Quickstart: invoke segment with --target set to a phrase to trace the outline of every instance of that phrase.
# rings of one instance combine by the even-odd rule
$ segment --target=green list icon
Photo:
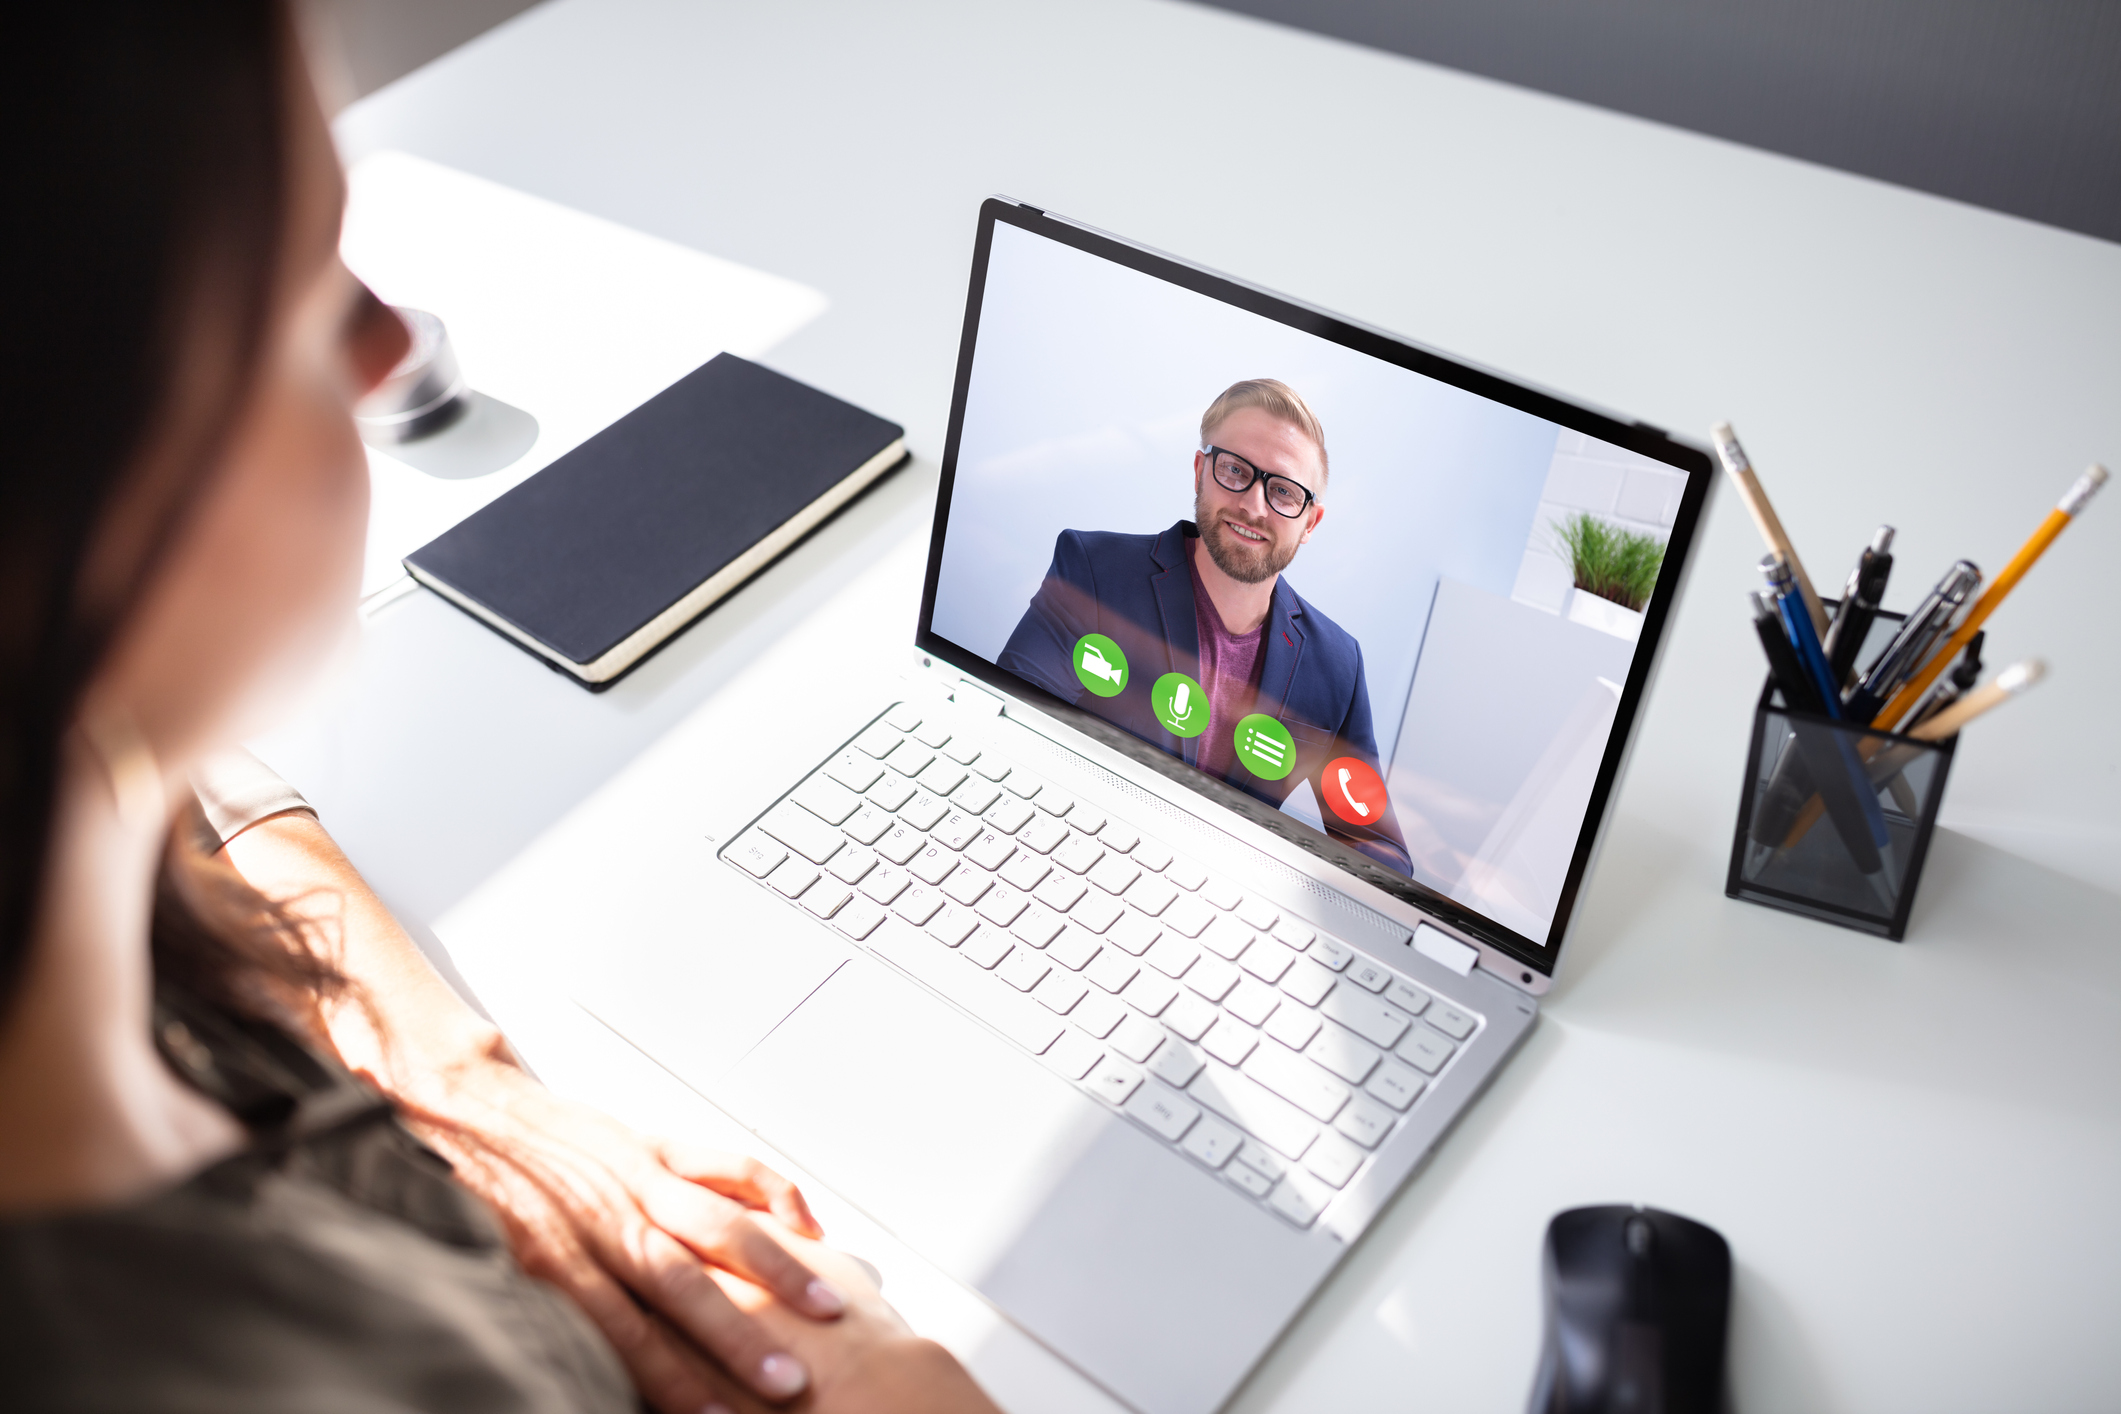
[[[1076,675],[1089,691],[1101,697],[1115,697],[1125,688],[1128,678],[1128,665],[1125,655],[1114,641],[1104,635],[1093,633],[1079,639],[1074,648],[1073,662]]]
[[[1210,724],[1210,708],[1206,695],[1197,681],[1182,673],[1172,672],[1162,676],[1152,685],[1151,704],[1157,720],[1168,731],[1182,739],[1200,736]]]
[[[1270,715],[1254,713],[1240,720],[1233,734],[1236,757],[1252,774],[1266,780],[1280,780],[1289,775],[1295,764],[1294,740],[1284,726]]]

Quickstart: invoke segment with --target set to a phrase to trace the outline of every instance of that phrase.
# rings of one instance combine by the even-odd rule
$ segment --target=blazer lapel
[[[1295,681],[1306,644],[1299,601],[1284,579],[1277,579],[1264,627],[1265,660],[1262,671],[1258,710],[1280,718],[1285,714],[1289,693]]]

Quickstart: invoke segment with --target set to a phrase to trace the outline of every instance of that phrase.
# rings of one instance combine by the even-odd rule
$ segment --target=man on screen
[[[1298,594],[1281,575],[1323,522],[1328,466],[1322,426],[1300,396],[1279,380],[1253,379],[1236,383],[1215,399],[1201,420],[1201,447],[1193,456],[1195,515],[1153,535],[1071,530],[1059,534],[1048,574],[1000,656],[998,665],[1278,808],[1300,781],[1310,781],[1329,834],[1403,875],[1412,873],[1400,828],[1385,800],[1360,644]]]

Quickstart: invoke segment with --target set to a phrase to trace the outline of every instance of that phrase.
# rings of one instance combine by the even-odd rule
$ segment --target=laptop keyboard
[[[937,990],[1040,1059],[1046,1066],[1297,1226],[1308,1227],[1406,1117],[1482,1021],[1150,837],[901,702],[810,775],[722,853],[729,863]]]

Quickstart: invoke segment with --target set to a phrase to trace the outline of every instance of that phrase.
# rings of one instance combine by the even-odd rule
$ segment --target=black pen
[[[1763,592],[1753,592],[1747,596],[1756,620],[1756,629],[1769,663],[1770,672],[1787,708],[1825,716],[1825,705],[1784,626],[1780,610],[1774,598]]]
[[[1985,630],[1981,630],[1970,640],[1959,662],[1951,668],[1925,701],[1911,713],[1907,725],[1911,728],[1949,706],[1961,695],[1978,682],[1982,666],[1982,650],[1985,639]]]
[[[1890,525],[1880,527],[1854,567],[1823,645],[1836,691],[1846,692],[1857,660],[1879,609],[1894,561],[1890,550],[1896,531]]]
[[[1846,716],[1867,726],[1899,685],[1919,669],[1930,646],[1945,632],[1982,579],[1979,569],[1967,560],[1956,561],[1903,624],[1848,697]]]

